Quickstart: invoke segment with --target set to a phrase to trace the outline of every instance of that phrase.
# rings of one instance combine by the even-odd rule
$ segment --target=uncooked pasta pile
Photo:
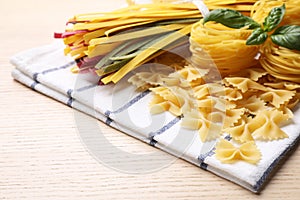
[[[75,16],[68,21],[69,25],[65,32],[56,36],[63,39],[66,45],[65,52],[74,57],[79,67],[73,68],[73,72],[80,72],[91,71],[99,75],[101,84],[116,83],[126,75],[147,62],[158,63],[168,66],[161,70],[139,71],[127,80],[141,90],[150,90],[154,97],[150,103],[150,112],[154,114],[169,112],[176,116],[181,116],[183,128],[198,130],[201,142],[216,141],[215,151],[217,159],[224,163],[234,163],[241,160],[256,165],[262,156],[256,144],[257,141],[269,142],[290,137],[281,128],[291,122],[293,111],[298,104],[300,96],[300,9],[298,0],[281,0],[277,1],[267,0],[208,0],[204,1],[210,11],[207,15],[203,16],[191,1],[159,1],[153,0],[151,4],[137,4],[133,1],[129,1],[128,7],[108,13],[96,13],[82,14]],[[188,54],[182,57],[174,56],[172,50],[188,44]],[[232,140],[226,140],[228,134]]]
[[[237,28],[227,27],[225,23],[218,23],[214,20],[204,23],[205,18],[193,25],[190,38],[191,62],[186,67],[167,76],[162,74],[140,73],[128,80],[138,87],[148,87],[155,94],[150,105],[150,110],[153,114],[168,111],[177,116],[183,116],[182,125],[189,129],[198,130],[202,142],[218,140],[216,147],[216,158],[225,163],[232,163],[241,160],[254,164],[258,163],[261,158],[261,154],[254,142],[259,141],[270,141],[283,139],[289,136],[280,128],[289,123],[293,116],[293,108],[297,105],[300,95],[300,55],[299,49],[290,49],[275,44],[268,38],[262,45],[246,45],[247,41],[253,31],[248,25]],[[282,9],[283,2],[259,1],[253,8],[252,17],[262,24],[272,9]],[[282,21],[281,26],[292,21],[290,15],[295,16],[294,11],[286,14]],[[231,141],[224,140],[224,135],[230,135]],[[299,18],[294,18],[295,24],[299,23]],[[285,7],[291,8],[288,0]],[[254,26],[256,22],[250,21]],[[292,5],[296,1],[291,1]],[[259,29],[260,25],[255,28]],[[298,46],[300,41],[298,38]]]

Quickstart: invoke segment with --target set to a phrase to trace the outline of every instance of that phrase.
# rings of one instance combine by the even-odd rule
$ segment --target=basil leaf
[[[254,30],[248,38],[246,42],[246,45],[257,45],[261,44],[266,40],[268,36],[267,32],[265,32],[262,28],[258,28]]]
[[[265,19],[263,23],[264,30],[268,32],[272,31],[275,28],[279,25],[283,18],[285,13],[285,5],[284,3],[281,7],[277,7],[273,8]]]
[[[210,11],[207,16],[204,17],[204,24],[209,21],[214,21],[222,24],[228,27],[233,28],[237,28],[235,29],[241,28],[247,26],[249,26],[249,29],[253,29],[259,27],[260,27],[260,25],[252,19],[249,17],[243,15],[239,12],[234,10],[228,9],[217,9]]]
[[[277,28],[271,36],[271,38],[272,42],[280,46],[282,46],[292,50],[299,50],[300,52],[300,26],[298,25],[287,25]]]

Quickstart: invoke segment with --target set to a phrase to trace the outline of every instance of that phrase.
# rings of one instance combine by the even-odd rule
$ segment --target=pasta
[[[262,54],[260,60],[259,60],[261,65],[268,73],[277,78],[280,79],[293,82],[300,83],[300,62],[299,51],[295,50],[291,50],[283,47],[279,47],[270,41],[268,41],[262,46],[261,50]]]
[[[263,100],[254,95],[248,98],[244,98],[240,100],[236,101],[236,104],[238,108],[243,108],[247,109],[248,114],[257,115],[259,111],[267,109],[266,103],[267,102]]]
[[[292,50],[276,45],[269,40],[267,40],[260,50],[261,54],[259,61],[262,67],[270,74],[275,77],[283,80],[295,82],[300,83],[300,62],[299,51],[295,50]],[[300,14],[299,0],[290,0],[282,1],[284,0],[275,1],[261,0],[256,3],[253,7],[251,14],[253,19],[259,22],[263,22],[264,19],[268,14],[273,7],[280,6],[285,2],[286,8],[286,13],[282,20],[281,25],[292,24],[296,25],[300,25],[300,19],[299,12]]]
[[[241,100],[243,97],[242,92],[236,88],[233,88],[227,87],[223,90],[225,90],[225,94],[227,94],[223,97],[226,99],[230,101],[234,101]]]
[[[215,151],[215,157],[223,163],[234,163],[240,160],[254,164],[258,163],[262,155],[254,142],[259,141],[271,141],[287,138],[288,134],[281,129],[293,116],[292,108],[298,104],[300,95],[299,73],[298,64],[299,56],[298,52],[279,47],[267,41],[263,46],[246,46],[245,42],[251,31],[246,28],[237,29],[231,29],[217,23],[209,22],[203,25],[201,20],[193,25],[190,38],[191,64],[186,64],[184,68],[176,70],[163,78],[164,82],[156,78],[157,88],[153,82],[150,89],[156,94],[150,106],[152,113],[162,112],[167,110],[177,116],[183,116],[181,125],[186,128],[198,131],[201,141],[205,142],[219,139]],[[275,5],[281,5],[282,1],[259,1],[253,8],[251,15],[257,20],[262,20]],[[220,139],[223,134],[228,134],[233,138],[232,142]],[[161,91],[167,91],[172,94],[166,94]],[[184,95],[177,91],[185,91]],[[293,1],[286,1],[288,3]]]
[[[295,95],[295,91],[281,90],[277,89],[277,90],[268,88],[268,91],[260,95],[259,97],[266,102],[267,102],[271,103],[274,107],[278,108],[283,104],[290,101],[293,97]]]
[[[245,108],[240,108],[236,109],[232,109],[226,110],[226,116],[224,120],[224,128],[231,127],[241,119],[245,112]]]
[[[300,84],[298,84],[290,82],[285,82],[281,81],[283,82],[273,82],[275,83],[271,82],[269,83],[267,82],[263,84],[266,85],[276,89],[280,89],[293,90],[300,89]]]
[[[295,24],[300,25],[300,20],[299,11],[300,13],[299,1],[297,0],[279,0],[275,1],[267,0],[260,0],[255,3],[252,8],[251,13],[251,17],[256,21],[261,23],[265,20],[264,19],[268,14],[273,7],[277,7],[282,5],[284,2],[286,5],[286,14],[283,19],[281,23],[282,24]]]
[[[283,19],[282,24],[293,24],[300,25],[300,18],[299,14],[300,12],[299,1],[297,0],[287,0],[286,5],[286,14],[284,18]]]
[[[181,88],[175,86],[167,87],[160,86],[160,87],[149,88],[155,94],[161,97],[162,98],[157,98],[153,100],[150,104],[150,108],[151,107],[155,106],[157,100],[160,100],[157,102],[162,103],[162,99],[167,102],[168,106],[164,106],[164,108],[169,110],[170,112],[176,116],[179,116],[183,114],[183,112],[187,112],[191,111],[194,107],[194,103],[192,99],[190,97],[187,91]]]
[[[65,53],[73,56],[80,65],[72,70],[76,73],[92,68],[101,79],[102,83],[107,84],[111,82],[116,83],[131,71],[135,73],[127,80],[141,90],[151,90],[153,97],[149,105],[151,114],[157,114],[167,111],[176,116],[182,116],[182,127],[198,131],[200,139],[203,143],[213,140],[218,140],[215,151],[215,157],[223,163],[234,163],[240,160],[254,164],[258,163],[262,156],[255,143],[257,141],[269,141],[287,138],[288,134],[281,129],[293,116],[293,109],[300,100],[300,62],[299,51],[277,46],[268,38],[263,45],[246,45],[246,41],[252,32],[247,26],[237,29],[229,28],[221,24],[210,21],[204,24],[199,11],[195,5],[189,0],[152,0],[153,3],[141,5],[139,1],[133,0],[126,0],[130,6],[108,13],[93,13],[76,15],[67,22],[73,25],[66,28],[66,32],[61,37],[66,45]],[[300,13],[299,0],[203,0],[210,10],[218,8],[229,8],[240,11],[261,24],[272,8],[286,4],[286,13],[280,25],[291,24],[300,24]],[[190,52],[182,57],[168,51],[170,47],[177,47],[188,42]],[[139,66],[149,61],[153,61],[148,71],[136,70]],[[224,134],[229,135],[233,141],[228,141],[222,138]]]
[[[255,81],[257,81],[263,77],[268,74],[268,72],[261,68],[247,68],[249,69],[242,70],[239,72],[229,75],[229,77],[242,77],[247,78],[247,77],[252,80]]]
[[[250,141],[254,141],[254,139],[251,132],[248,127],[248,122],[250,119],[246,117],[242,117],[234,126],[230,127],[224,129],[224,132],[228,133],[233,139],[241,143],[249,142]]]
[[[221,74],[222,77],[235,73],[253,66],[257,65],[257,61],[255,58],[259,50],[258,46],[246,46],[245,42],[252,30],[242,29],[234,29],[226,27],[221,24],[217,24],[213,22],[209,22],[203,25],[203,20],[199,22],[194,24],[192,28],[190,39],[190,49],[192,53],[191,61],[195,67],[200,68],[208,68],[212,70],[216,74]]]
[[[164,98],[159,95],[155,95],[150,103],[150,112],[153,114],[157,114],[161,113],[170,109],[170,105],[169,102],[167,102]]]
[[[274,7],[278,7],[282,5],[283,3],[283,1],[281,0],[274,1],[270,0],[259,0],[261,1],[257,1],[253,6],[251,12],[251,18],[252,18],[256,21],[260,23],[263,23],[265,18],[271,10]]]
[[[146,82],[147,81],[142,80],[137,76],[133,76],[129,78],[128,81],[130,83],[134,85],[140,90],[146,90],[150,88],[152,86]]]
[[[267,90],[264,86],[248,78],[236,77],[227,77],[229,78],[225,78],[224,80],[231,85],[237,88],[242,92],[244,93],[248,91],[248,90],[252,90],[265,91]]]
[[[189,129],[194,129],[198,130],[200,138],[203,141],[210,141],[216,139],[220,136],[222,127],[220,124],[212,122],[212,121],[208,119],[203,115],[201,111],[197,110],[193,110],[193,111],[186,113],[186,114],[183,119],[181,125]]]
[[[248,126],[250,131],[251,131],[253,136],[255,139],[264,140],[276,140],[281,139],[289,137],[288,136],[285,132],[281,130],[279,126],[283,123],[287,121],[289,118],[289,116],[284,114],[281,112],[277,110],[263,110],[252,120],[250,122]]]
[[[242,160],[255,164],[261,159],[261,154],[259,150],[253,141],[247,142],[238,147],[234,146],[233,144],[228,141],[224,139],[222,139],[217,143],[215,153],[216,151],[216,157],[223,163],[233,163]]]

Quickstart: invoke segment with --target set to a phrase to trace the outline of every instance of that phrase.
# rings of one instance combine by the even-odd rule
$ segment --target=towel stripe
[[[40,84],[39,83],[35,81],[30,85],[31,90],[32,89],[35,90],[36,85]]]
[[[76,89],[76,92],[81,92],[86,90],[91,89],[99,85],[97,84],[93,84],[89,85]]]
[[[72,96],[73,90],[74,89],[69,89],[67,92],[67,94],[70,98]]]
[[[105,123],[106,124],[110,126],[113,121],[110,117],[107,117]]]
[[[128,102],[127,103],[116,110],[115,111],[111,111],[107,110],[104,114],[105,114],[105,116],[109,117],[110,115],[110,114],[114,113],[118,113],[122,112],[130,107],[136,103],[150,93],[150,91],[148,90],[146,90],[135,97]]]
[[[208,164],[205,163],[205,159],[208,157],[210,157],[214,155],[215,154],[214,150],[215,152],[215,148],[212,148],[211,150],[204,154],[200,154],[198,157],[198,159],[200,163],[199,165],[200,167],[201,168],[205,170],[207,170]]]
[[[99,85],[92,83],[94,84],[87,85],[77,89],[75,89],[75,92],[83,92],[84,91],[95,87]],[[74,92],[74,89],[70,89],[67,91],[67,95],[70,97],[72,97],[72,93]]]
[[[66,64],[59,67],[55,67],[53,68],[47,69],[41,72],[34,73],[32,78],[33,78],[34,81],[38,82],[38,80],[37,79],[39,74],[43,74],[43,75],[47,74],[51,72],[54,72],[60,70],[65,69],[77,63],[74,61],[70,61],[72,62],[66,63]]]
[[[149,144],[152,146],[154,146],[159,142],[156,140],[152,137],[150,140]]]
[[[69,107],[72,107],[72,104],[74,100],[72,97],[68,99],[67,104]]]
[[[154,132],[151,132],[147,135],[149,135],[148,138],[153,139],[154,136],[158,135],[163,133],[172,127],[180,121],[182,117],[180,116],[179,116],[175,118],[161,128]]]
[[[68,68],[69,67],[77,63],[75,61],[71,61],[71,62],[65,64],[59,67],[52,68],[45,70],[39,73],[44,75],[49,73],[52,72],[57,71]]]
[[[215,154],[214,150],[215,152],[215,148],[212,148],[211,150],[204,154],[200,154],[198,157],[198,159],[200,162],[200,168],[207,170],[208,164],[205,163],[205,159],[208,157],[210,157],[214,155]],[[233,138],[229,135],[227,135],[223,138],[229,141]]]

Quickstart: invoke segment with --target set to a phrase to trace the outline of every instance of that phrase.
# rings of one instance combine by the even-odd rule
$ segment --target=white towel
[[[77,75],[70,72],[70,68],[76,64],[70,57],[64,56],[63,52],[64,46],[61,41],[48,45],[28,50],[20,53],[12,57],[11,62],[16,66],[11,75],[18,81],[38,92],[42,93],[67,105],[94,117],[117,129],[171,154],[188,161],[203,169],[210,171],[220,176],[238,184],[254,192],[259,192],[270,177],[274,170],[292,148],[298,144],[300,132],[300,108],[295,109],[295,116],[292,123],[282,128],[289,136],[289,138],[270,142],[256,142],[262,154],[262,160],[256,165],[250,164],[242,161],[232,164],[222,164],[215,157],[213,149],[214,142],[206,143],[203,144],[199,138],[197,131],[186,130],[180,126],[181,117],[175,117],[168,113],[156,115],[151,115],[148,109],[148,105],[152,95],[149,91],[139,92],[124,79],[115,85],[98,86],[98,76],[91,73],[81,74]],[[97,143],[91,143],[90,140],[105,139],[102,135],[97,135],[97,133],[91,133],[88,137],[82,136],[83,140],[92,151],[96,152],[97,148]],[[159,158],[155,157],[139,156],[143,163],[155,163]],[[76,123],[83,123],[81,117],[77,116]],[[150,166],[153,168],[160,166],[154,164]]]

